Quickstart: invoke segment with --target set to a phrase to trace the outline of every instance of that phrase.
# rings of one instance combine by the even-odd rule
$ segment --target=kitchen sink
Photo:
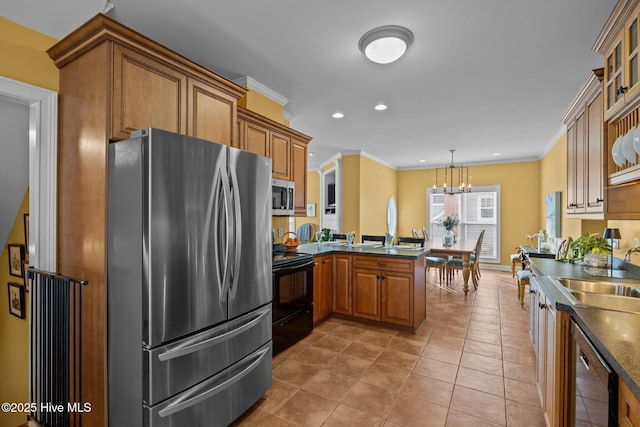
[[[617,282],[575,279],[565,278],[555,278],[555,281],[560,285],[559,287],[569,298],[574,304],[612,310],[629,312],[640,313],[640,281],[626,282]]]

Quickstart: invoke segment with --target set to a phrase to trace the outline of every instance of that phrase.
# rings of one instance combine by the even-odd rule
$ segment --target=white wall
[[[28,145],[29,123],[29,106],[6,100],[0,97],[0,241],[4,247],[6,239],[16,217],[18,209],[28,187],[29,177],[29,149]]]

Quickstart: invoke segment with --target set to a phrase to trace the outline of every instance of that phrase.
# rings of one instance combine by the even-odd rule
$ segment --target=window
[[[499,238],[500,234],[499,220],[500,200],[500,185],[474,187],[473,192],[452,195],[434,194],[431,188],[427,189],[427,219],[430,239],[441,239],[445,228],[438,226],[438,221],[450,215],[456,214],[460,219],[460,224],[455,231],[457,239],[476,240],[483,229],[485,230],[481,251],[481,260],[487,262],[500,262]]]

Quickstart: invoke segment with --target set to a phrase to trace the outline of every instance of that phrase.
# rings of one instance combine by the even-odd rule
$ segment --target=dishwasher
[[[570,367],[569,399],[568,403],[569,411],[569,426],[578,426],[585,425],[607,427],[617,427],[618,395],[618,377],[605,360],[598,352],[575,321],[571,319],[570,329],[572,340]]]

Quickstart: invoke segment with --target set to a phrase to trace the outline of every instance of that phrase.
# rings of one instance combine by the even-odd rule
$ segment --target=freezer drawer
[[[271,303],[261,308],[211,329],[182,340],[150,350],[145,350],[144,372],[148,372],[148,377],[143,380],[149,385],[143,389],[143,402],[151,406],[194,385],[232,365],[255,351],[271,339]]]
[[[252,405],[271,387],[272,350],[270,341],[258,350],[222,372],[187,390],[182,393],[159,404],[151,407],[145,405],[143,409],[144,427],[207,426],[226,426],[236,419]]]

